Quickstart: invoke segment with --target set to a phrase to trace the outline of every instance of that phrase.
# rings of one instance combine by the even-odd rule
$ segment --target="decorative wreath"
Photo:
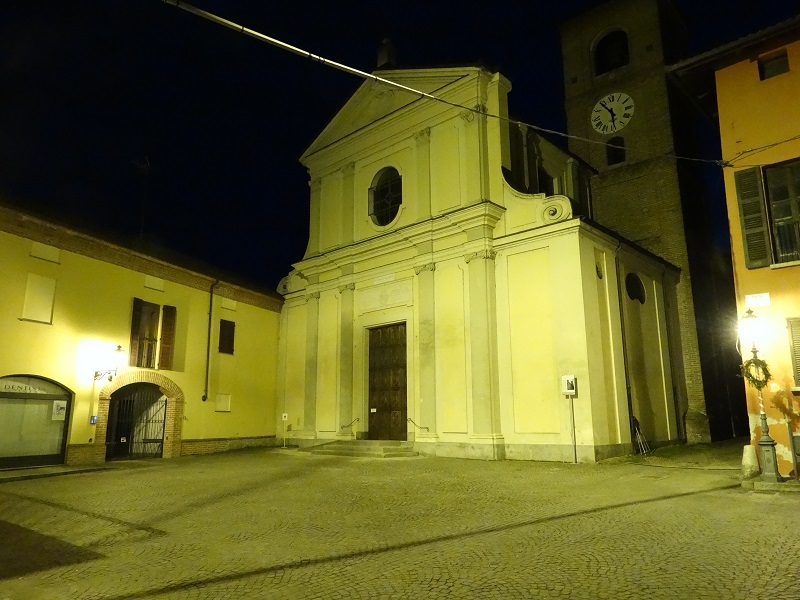
[[[752,358],[743,363],[741,370],[743,376],[749,384],[759,391],[763,389],[772,378],[770,371],[767,364],[764,360],[757,358]],[[758,377],[752,372],[755,366],[755,374],[760,373],[762,377]]]

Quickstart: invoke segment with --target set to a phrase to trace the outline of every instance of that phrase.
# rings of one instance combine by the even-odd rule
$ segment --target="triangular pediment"
[[[372,79],[365,81],[329,123],[301,157],[301,162],[314,153],[358,131],[415,102],[423,100],[421,96],[380,81]],[[460,67],[454,68],[400,70],[374,71],[374,75],[422,92],[436,95],[450,85],[481,70],[477,67]]]

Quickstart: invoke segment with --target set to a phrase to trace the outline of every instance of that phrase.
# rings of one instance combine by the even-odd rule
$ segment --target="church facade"
[[[276,421],[292,444],[309,445],[344,439],[408,440],[421,454],[492,459],[525,459],[588,462],[632,451],[632,422],[651,444],[675,443],[680,437],[672,374],[682,371],[676,291],[681,271],[588,219],[588,169],[582,162],[505,119],[510,82],[500,74],[472,67],[378,71],[380,76],[446,100],[442,103],[374,80],[364,82],[301,158],[310,175],[310,225],[307,252],[278,287],[285,299],[281,315]]]

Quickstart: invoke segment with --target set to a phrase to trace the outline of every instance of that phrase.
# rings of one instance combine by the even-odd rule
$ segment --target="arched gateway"
[[[119,440],[108,438],[109,432],[115,430],[118,416],[111,420],[115,421],[109,427],[109,416],[112,400],[112,394],[119,401],[115,393],[126,387],[136,384],[151,384],[157,386],[160,392],[166,399],[166,406],[163,418],[163,448],[161,454],[163,458],[179,456],[181,452],[181,432],[184,410],[184,395],[181,389],[171,380],[159,373],[148,371],[137,371],[120,375],[110,382],[100,391],[95,445],[96,449],[96,462],[103,462],[107,456],[108,441],[118,448]],[[112,450],[112,459],[114,454]]]

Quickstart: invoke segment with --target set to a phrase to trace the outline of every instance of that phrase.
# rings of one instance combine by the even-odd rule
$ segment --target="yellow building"
[[[441,103],[375,80],[365,82],[301,157],[310,174],[310,237],[305,257],[279,285],[285,299],[282,314],[277,421],[284,420],[288,438],[302,446],[338,439],[405,440],[427,455],[587,462],[632,451],[632,420],[651,444],[671,443],[680,439],[673,378],[682,372],[676,302],[677,268],[580,216],[590,214],[586,166],[529,131],[505,120],[510,82],[501,75],[477,67],[378,71],[378,75],[445,100]]]
[[[256,292],[134,252],[7,208],[0,208],[0,254],[3,258],[3,284],[0,288],[0,318],[3,324],[0,352],[0,467],[52,464],[93,464],[116,458],[174,456],[274,443],[277,346],[281,300],[277,295]]]
[[[763,405],[771,436],[775,439],[780,473],[784,476],[796,471],[792,455],[789,430],[800,431],[800,233],[800,107],[797,100],[800,95],[800,18],[795,18],[673,66],[674,78],[709,112],[718,112],[728,217],[739,315],[743,318],[750,309],[757,316],[761,326],[756,341],[759,358],[767,362],[773,380],[763,389]],[[753,444],[761,437],[761,405],[756,389],[747,384],[747,401]],[[752,358],[750,347],[742,347],[743,361]]]

